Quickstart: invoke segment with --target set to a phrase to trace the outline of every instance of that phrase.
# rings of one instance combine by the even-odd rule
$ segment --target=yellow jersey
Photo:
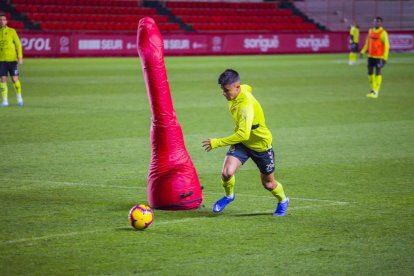
[[[252,87],[248,85],[244,84],[240,86],[241,91],[236,98],[228,102],[230,112],[233,118],[235,125],[233,134],[223,138],[215,138],[210,141],[212,149],[213,148],[242,143],[248,148],[258,152],[266,151],[272,147],[272,135],[270,131],[267,127],[265,121],[264,113],[260,104],[252,94]]]
[[[360,33],[359,28],[355,27],[357,26],[352,26],[350,30],[350,34],[351,40],[350,38],[350,43],[359,43],[359,35]]]
[[[0,28],[0,62],[5,62],[3,61],[10,62],[17,61],[18,58],[22,58],[23,57],[22,50],[22,46],[19,38],[15,29],[14,29],[7,26]]]

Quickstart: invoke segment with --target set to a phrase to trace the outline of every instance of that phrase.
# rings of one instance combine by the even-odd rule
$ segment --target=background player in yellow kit
[[[221,138],[210,138],[202,141],[203,148],[208,152],[213,149],[224,146],[230,146],[226,156],[222,170],[222,182],[225,192],[225,196],[216,202],[213,207],[213,211],[217,213],[222,212],[227,205],[234,200],[235,196],[234,192],[235,178],[235,174],[241,165],[244,164],[250,157],[255,162],[260,171],[262,185],[274,195],[279,202],[273,216],[285,216],[289,202],[289,198],[285,195],[283,187],[280,183],[275,180],[274,171],[275,171],[274,152],[272,146],[272,134],[266,125],[263,111],[260,104],[252,94],[252,89],[249,85],[241,84],[239,74],[234,70],[228,69],[219,76],[218,83],[221,87],[223,96],[228,100],[229,108],[235,123],[235,130],[233,134],[227,137]]]
[[[359,37],[360,33],[358,24],[356,23],[358,22],[354,22],[350,29],[349,41],[350,45],[349,61],[349,65],[354,65],[357,63],[357,59],[359,50]]]
[[[388,59],[389,49],[389,41],[387,32],[382,28],[383,19],[380,17],[376,17],[374,20],[374,28],[369,29],[366,41],[364,47],[360,50],[361,56],[368,51],[368,76],[371,89],[367,96],[367,97],[372,98],[378,98],[380,87],[381,89],[382,78],[382,74],[381,70],[385,65]],[[375,74],[373,73],[375,68]]]
[[[17,104],[20,106],[23,106],[23,101],[20,81],[19,80],[19,74],[18,65],[22,64],[23,62],[22,46],[21,45],[20,40],[15,29],[11,28],[7,26],[7,19],[5,15],[0,15],[0,89],[2,98],[2,102],[0,106],[8,106],[8,93],[7,78],[9,74],[12,78],[13,83],[16,93]]]

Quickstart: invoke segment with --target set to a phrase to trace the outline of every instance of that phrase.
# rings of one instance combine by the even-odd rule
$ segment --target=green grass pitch
[[[147,231],[133,231],[126,216],[133,205],[146,202],[146,180],[150,154],[149,143],[150,111],[139,58],[27,59],[20,69],[25,107],[16,106],[13,87],[9,86],[9,107],[0,109],[0,275],[32,274],[37,275],[363,275],[414,275],[414,55],[392,53],[383,73],[383,84],[379,99],[366,99],[369,89],[365,61],[353,67],[347,65],[347,54],[209,57],[167,57],[166,63],[174,105],[184,133],[186,146],[194,162],[204,189],[204,209],[188,211],[155,211],[155,221]],[[257,169],[250,160],[237,174],[236,199],[222,214],[211,213],[212,204],[224,194],[220,182],[220,172],[226,149],[220,148],[207,153],[202,150],[201,140],[231,134],[233,123],[216,81],[219,74],[228,67],[240,71],[243,82],[251,85],[265,112],[268,126],[273,131],[278,177],[292,201],[287,216],[279,219],[272,216],[277,202],[261,185]]]

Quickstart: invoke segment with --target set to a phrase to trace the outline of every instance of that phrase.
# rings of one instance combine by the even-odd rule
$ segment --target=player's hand
[[[202,146],[204,149],[204,150],[208,152],[212,150],[211,144],[210,140],[211,142],[211,138],[209,138],[207,139],[202,141]]]
[[[363,57],[363,53],[360,53],[359,56],[360,59],[364,58]]]
[[[19,65],[23,64],[23,59],[22,58],[18,58],[17,62],[18,62]]]

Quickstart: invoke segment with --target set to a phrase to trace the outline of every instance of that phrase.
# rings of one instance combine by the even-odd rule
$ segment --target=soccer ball
[[[139,204],[135,206],[130,210],[128,218],[130,223],[132,227],[139,230],[143,230],[147,228],[152,224],[154,216],[153,210],[148,206],[144,204]]]

